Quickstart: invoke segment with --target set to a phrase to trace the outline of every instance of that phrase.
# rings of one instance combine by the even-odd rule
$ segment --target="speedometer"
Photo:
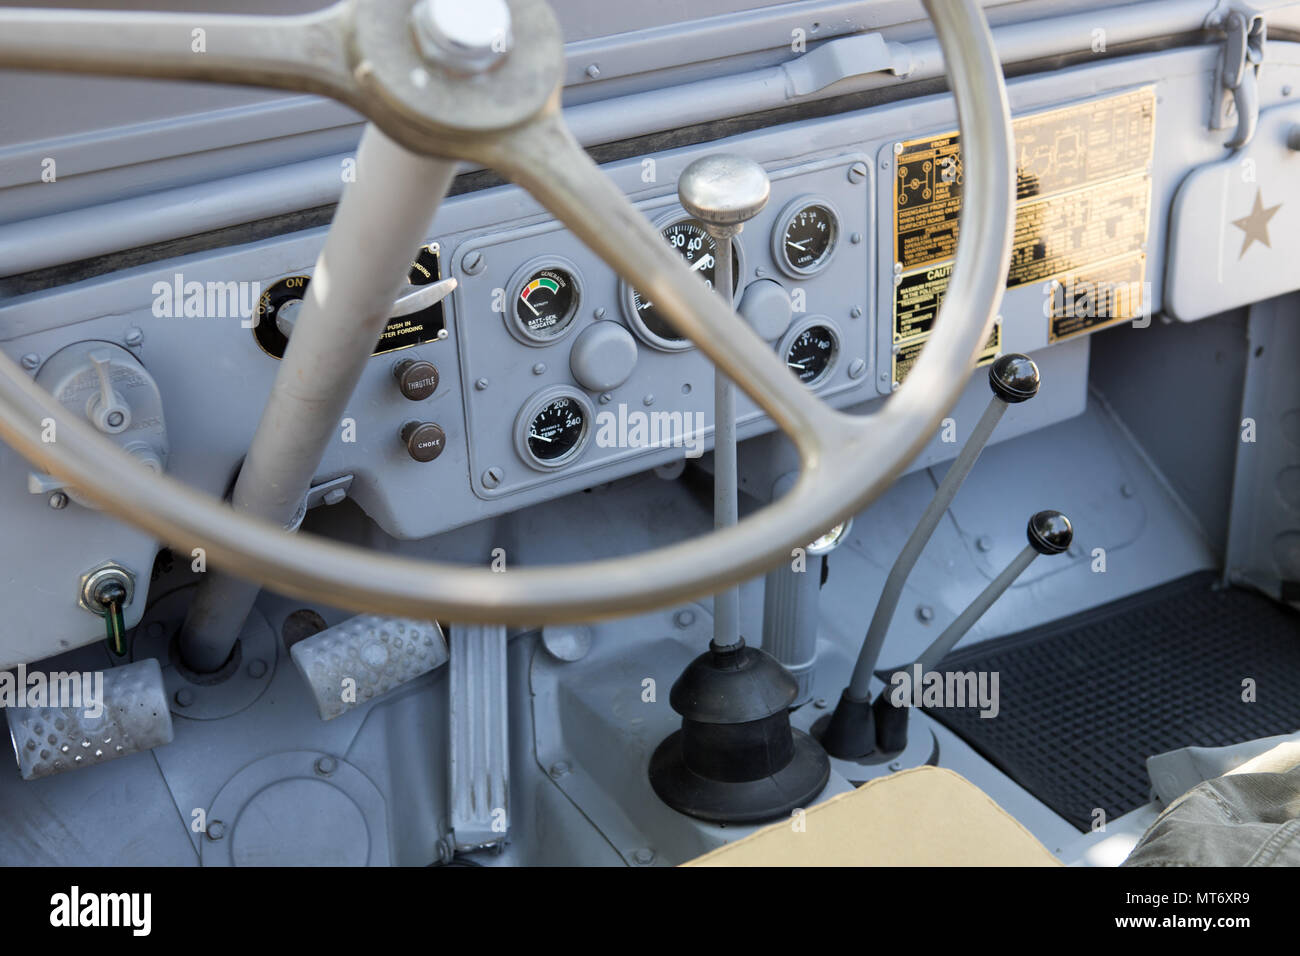
[[[710,286],[714,285],[716,266],[716,242],[698,221],[692,218],[682,218],[679,213],[676,218],[670,218],[661,229],[661,236],[681,255],[687,266]],[[693,343],[674,328],[649,299],[625,283],[622,288],[624,309],[632,329],[647,344],[659,349],[673,351],[693,348]],[[733,297],[740,284],[742,265],[739,241],[732,240],[732,273]]]

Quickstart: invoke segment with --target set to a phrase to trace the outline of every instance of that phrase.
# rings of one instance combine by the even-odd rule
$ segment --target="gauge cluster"
[[[468,430],[471,484],[476,495],[489,500],[642,458],[643,468],[702,453],[713,441],[713,366],[643,293],[621,279],[566,229],[548,220],[478,237],[456,249],[453,262],[478,266],[457,273],[460,283],[452,303]],[[871,299],[870,178],[864,158],[850,153],[803,163],[768,164],[773,197],[733,242],[733,297],[738,317],[769,343],[793,376],[834,403],[844,404],[871,383],[873,336],[864,313]],[[677,202],[675,190],[662,188],[637,204],[700,282],[712,287],[715,279],[717,242]],[[737,409],[742,437],[772,428],[771,422],[746,395]]]

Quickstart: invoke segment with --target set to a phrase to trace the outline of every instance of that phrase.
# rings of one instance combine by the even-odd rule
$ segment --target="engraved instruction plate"
[[[1042,284],[1050,342],[1054,342],[1130,319],[1141,312],[1151,194],[1150,167],[1154,138],[1155,89],[1150,87],[1014,119],[1013,125],[1017,158],[1016,226],[1007,289]],[[894,188],[894,281],[892,342],[913,346],[895,357],[895,382],[901,381],[930,333],[950,275],[957,238],[963,180],[958,133],[903,142],[897,155]]]

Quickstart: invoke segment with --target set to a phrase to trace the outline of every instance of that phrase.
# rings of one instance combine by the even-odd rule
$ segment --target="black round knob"
[[[1073,532],[1071,523],[1067,517],[1058,511],[1046,510],[1034,514],[1028,523],[1027,534],[1029,542],[1040,554],[1049,555],[1059,554],[1068,550],[1072,542]]]
[[[1041,382],[1037,366],[1028,356],[1018,353],[1009,353],[997,359],[989,369],[989,382],[994,394],[1009,404],[1021,403],[1035,397]]]
[[[394,375],[397,381],[402,395],[409,400],[417,401],[426,399],[436,392],[439,382],[439,373],[432,363],[422,360],[407,359],[399,363],[394,369]]]
[[[416,422],[412,421],[405,424],[401,430],[400,435],[411,458],[419,462],[428,462],[437,458],[444,451],[446,435],[442,428],[437,424]]]

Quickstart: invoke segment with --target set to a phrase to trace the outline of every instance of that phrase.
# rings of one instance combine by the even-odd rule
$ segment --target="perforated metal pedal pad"
[[[52,672],[44,675],[49,702],[68,705],[8,707],[5,712],[20,772],[24,779],[37,779],[101,763],[169,743],[173,738],[173,727],[160,667],[156,659],[151,658],[98,672]]]
[[[448,660],[447,643],[438,623],[371,615],[360,615],[296,643],[290,648],[290,656],[309,687],[322,720],[330,720],[442,665]]]

